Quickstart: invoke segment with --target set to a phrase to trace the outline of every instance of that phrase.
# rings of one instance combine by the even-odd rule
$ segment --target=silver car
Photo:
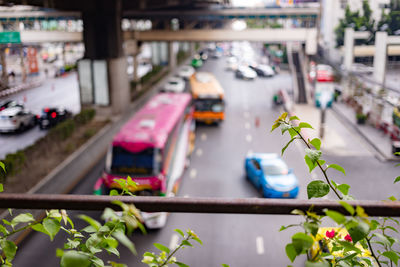
[[[20,106],[16,106],[8,108],[0,111],[0,132],[12,132],[21,131],[29,127],[34,126],[36,121],[35,119],[35,115],[29,111]]]

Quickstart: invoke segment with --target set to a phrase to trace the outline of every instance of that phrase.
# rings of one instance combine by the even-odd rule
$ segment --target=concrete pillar
[[[377,32],[375,36],[375,50],[373,66],[374,68],[374,77],[375,81],[379,83],[383,86],[385,82],[386,67],[387,55],[387,43],[388,37],[387,32]]]
[[[138,60],[138,56],[139,55],[135,54],[133,56],[133,81],[137,82],[139,81],[138,70],[139,63]]]
[[[151,43],[152,59],[152,64],[155,65],[160,65],[160,55],[157,42],[153,42]]]
[[[169,67],[170,69],[174,69],[176,67],[177,63],[177,56],[175,52],[175,43],[173,42],[168,42],[168,54],[169,58],[168,61]]]
[[[88,92],[82,92],[82,88],[83,84],[80,82],[82,104],[90,104],[98,106],[111,107],[111,112],[114,114],[122,113],[128,106],[130,102],[130,87],[127,72],[127,64],[123,50],[123,39],[121,26],[122,8],[122,0],[116,0],[112,1],[104,0],[88,0],[85,4],[85,8],[82,13],[82,17],[84,28],[83,34],[85,49],[84,64],[78,65],[78,68],[89,68],[89,70],[82,69],[77,71],[89,77],[79,77],[79,80],[85,81],[85,89],[89,90],[93,97],[83,97],[83,93],[87,96]],[[91,83],[91,86],[87,85],[87,82]],[[87,103],[83,101],[92,101]]]
[[[354,55],[354,29],[352,28],[347,28],[345,29],[344,46],[345,49],[344,54],[344,65],[346,70],[348,71],[350,70],[353,63]]]
[[[160,57],[160,61],[161,65],[167,65],[168,63],[169,58],[168,57],[168,46],[167,42],[160,42],[159,45]]]
[[[4,46],[0,46],[0,63],[2,66],[1,83],[0,87],[3,88],[9,87],[8,86],[8,76],[6,60],[5,49],[7,48]]]

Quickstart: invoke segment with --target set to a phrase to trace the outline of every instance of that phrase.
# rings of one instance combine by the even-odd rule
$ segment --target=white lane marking
[[[170,241],[169,246],[170,249],[175,249],[177,246],[179,241],[179,237],[178,234],[173,234]]]
[[[190,178],[192,179],[196,178],[197,174],[197,170],[196,169],[192,169],[190,172]]]
[[[256,242],[257,254],[260,255],[264,254],[264,245],[263,238],[259,236],[259,237],[256,238]]]
[[[252,136],[249,134],[246,135],[246,140],[247,142],[251,142],[252,140]]]
[[[207,135],[204,133],[202,134],[201,135],[201,140],[204,141],[207,139]]]
[[[250,129],[251,126],[249,122],[246,122],[245,125],[245,129]]]
[[[201,155],[202,157],[203,152],[201,148],[199,148],[198,150],[197,148],[196,155],[200,157]]]
[[[250,113],[247,111],[244,112],[244,117],[247,118],[251,117],[250,116]]]

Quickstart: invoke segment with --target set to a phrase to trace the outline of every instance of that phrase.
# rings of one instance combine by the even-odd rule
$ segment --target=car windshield
[[[287,166],[284,162],[276,161],[271,164],[272,163],[264,163],[262,164],[263,172],[267,175],[283,175],[288,174],[289,171]]]
[[[131,175],[152,175],[155,169],[154,162],[154,149],[147,149],[137,153],[133,153],[117,146],[112,148],[112,153],[111,172],[113,173]]]
[[[170,81],[169,84],[172,85],[177,85],[179,83],[175,81]]]
[[[223,110],[223,101],[220,99],[196,99],[195,102],[195,110],[198,111],[207,111],[222,112]]]

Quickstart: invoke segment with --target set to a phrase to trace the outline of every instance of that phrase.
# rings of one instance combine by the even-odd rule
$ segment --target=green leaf
[[[357,254],[361,254],[363,252],[353,244],[351,242],[339,240],[338,239],[338,243],[344,248],[346,252],[349,251],[353,251],[357,253]]]
[[[305,214],[302,210],[296,209],[295,209],[291,211],[291,214],[298,215],[305,215]]]
[[[114,189],[112,189],[109,194],[111,196],[119,196],[120,195],[118,191]]]
[[[80,215],[77,217],[85,221],[95,229],[96,229],[97,232],[101,226],[101,224],[97,221],[90,217],[86,215]]]
[[[319,227],[317,223],[313,222],[304,222],[303,225],[305,229],[308,233],[310,233],[314,236],[316,236],[318,232]]]
[[[49,235],[49,234],[43,226],[43,225],[39,223],[39,224],[32,225],[32,227],[31,228],[36,231],[41,232],[45,234]]]
[[[339,202],[346,210],[347,211],[352,215],[354,215],[355,210],[351,205],[344,201],[339,201]]]
[[[11,241],[2,239],[0,243],[1,248],[5,255],[7,260],[10,262],[14,259],[17,250],[17,246]]]
[[[326,214],[328,216],[338,224],[344,224],[342,223],[346,222],[346,220],[345,216],[340,213],[339,212],[325,209],[324,211]]]
[[[319,150],[314,150],[307,148],[305,150],[307,156],[311,159],[314,164],[319,160],[322,154],[323,153]]]
[[[189,266],[181,262],[176,262],[174,263],[180,267],[189,267]],[[229,265],[223,264],[221,265],[225,267],[228,266],[229,267]]]
[[[296,250],[293,244],[292,243],[288,243],[290,244],[287,244],[285,248],[286,254],[292,263],[294,261],[298,254],[296,251]]]
[[[346,224],[346,228],[352,238],[354,244],[368,236],[369,231],[369,227],[368,224],[362,221],[359,221],[355,223],[356,224],[351,223],[349,228],[348,224]]]
[[[392,196],[391,195],[388,199],[392,201],[396,201],[398,199],[396,197]]]
[[[3,184],[1,182],[0,184],[0,192],[3,192],[4,190]]]
[[[307,185],[307,191],[308,199],[315,198],[320,198],[328,194],[330,190],[330,189],[329,185],[324,182],[320,180],[316,180],[311,182]]]
[[[193,247],[193,246],[189,241],[185,240],[184,240],[180,243],[183,245]]]
[[[2,171],[6,172],[5,164],[4,163],[0,161],[0,167],[4,170]]]
[[[134,245],[128,238],[124,233],[122,230],[114,231],[112,235],[122,244],[126,247],[135,255],[137,255],[137,253]]]
[[[22,213],[24,214],[20,214],[13,218],[11,222],[12,227],[14,227],[20,223],[26,223],[30,222],[35,221],[33,215],[29,213]]]
[[[313,169],[317,166],[317,164],[311,160],[311,158],[307,155],[305,155],[305,161],[307,165],[309,168],[309,172],[311,173]]]
[[[271,129],[271,133],[272,132],[277,128],[279,127],[281,123],[277,121],[273,124],[273,125]]]
[[[396,177],[396,178],[394,182],[395,183],[399,182],[400,180],[400,176]]]
[[[282,149],[281,153],[282,157],[285,151],[288,147],[290,144],[291,143],[297,138],[292,138]]]
[[[289,119],[289,121],[296,120],[301,120],[296,116],[291,116]]]
[[[92,263],[94,263],[96,267],[104,267],[104,263],[100,258],[96,257],[90,259]]]
[[[281,133],[282,135],[287,131],[292,128],[290,125],[286,124],[282,124],[281,127]]]
[[[65,251],[61,259],[60,267],[77,267],[75,266],[84,267],[88,267],[91,265],[90,256],[85,253],[72,250],[70,251]]]
[[[296,129],[291,128],[289,129],[288,130],[288,131],[292,139],[293,138],[295,137],[299,134],[294,130]]]
[[[198,242],[198,243],[202,245],[203,243],[199,238],[195,236],[196,237],[192,237],[192,239]]]
[[[170,249],[167,247],[163,245],[158,243],[154,243],[153,245],[158,249],[161,251],[163,251],[167,253],[168,254],[170,253]]]
[[[185,236],[182,230],[178,229],[174,229],[174,231],[178,233],[183,237]]]
[[[313,129],[313,127],[309,124],[305,122],[301,122],[299,125],[300,128],[309,128]]]
[[[328,267],[332,266],[326,261],[316,262],[309,261],[306,261],[305,266],[306,267]]]
[[[0,232],[4,234],[5,235],[6,235],[10,232],[5,228],[7,227],[4,227],[4,226],[0,224]]]
[[[392,251],[386,251],[381,254],[381,255],[389,259],[397,265],[398,263],[399,258],[398,254]]]
[[[369,217],[368,216],[365,212],[363,208],[360,206],[356,206],[356,214],[360,217],[365,218]]]
[[[342,184],[338,185],[337,189],[341,192],[342,192],[343,195],[348,195],[348,194],[350,187],[348,184]]]
[[[297,254],[298,255],[302,253],[311,247],[314,241],[313,241],[312,237],[304,233],[300,232],[295,234],[292,236],[292,243],[294,247]]]
[[[45,230],[46,230],[49,235],[51,240],[52,240],[59,231],[61,226],[60,227],[60,222],[53,218],[45,218],[42,223],[43,226]]]
[[[287,117],[288,113],[287,112],[283,112],[285,113],[282,113],[280,117],[279,116],[278,120],[283,120],[284,121]]]
[[[320,138],[314,138],[314,139],[310,141],[310,144],[314,145],[312,146],[315,147],[316,150],[320,150],[321,148],[321,140],[318,139]]]
[[[281,227],[279,230],[280,231],[282,231],[295,226],[299,226],[299,224],[290,224],[292,225],[282,226]]]
[[[390,246],[391,244],[389,240],[383,235],[379,233],[374,233],[374,235],[386,245]]]
[[[330,168],[335,169],[341,172],[345,175],[345,171],[344,168],[337,164],[331,164],[327,166],[327,170],[328,169]]]

